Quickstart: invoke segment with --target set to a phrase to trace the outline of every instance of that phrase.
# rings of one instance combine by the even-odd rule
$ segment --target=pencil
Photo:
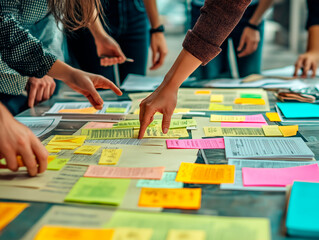
[[[101,59],[106,58],[114,58],[112,57],[103,55],[98,57]],[[129,62],[134,62],[134,59],[130,58],[126,58],[126,60],[124,61]]]

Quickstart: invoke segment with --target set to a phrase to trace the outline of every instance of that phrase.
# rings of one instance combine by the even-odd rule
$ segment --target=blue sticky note
[[[319,106],[318,104],[306,103],[277,103],[277,105],[283,114],[285,118],[319,118]]]
[[[288,208],[286,223],[287,231],[289,235],[303,237],[319,237],[319,226],[318,222],[319,216],[319,206],[318,202],[319,196],[319,183],[301,182],[294,182],[291,192]]]
[[[181,182],[176,182],[175,180],[177,172],[165,172],[164,173],[161,180],[143,180],[143,179],[138,181],[136,186],[139,187],[158,188],[183,188],[183,183]]]

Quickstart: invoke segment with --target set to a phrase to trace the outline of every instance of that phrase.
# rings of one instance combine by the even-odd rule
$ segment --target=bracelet
[[[248,22],[246,23],[246,27],[248,27],[255,30],[260,31],[259,26],[252,24]]]
[[[164,26],[162,25],[158,26],[160,27],[150,29],[150,34],[161,32],[164,32],[165,30]]]

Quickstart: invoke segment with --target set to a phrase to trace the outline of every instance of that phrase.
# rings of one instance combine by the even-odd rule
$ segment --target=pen
[[[101,59],[106,58],[112,58],[114,57],[103,55],[98,57]],[[129,62],[134,62],[134,59],[130,58],[126,58],[126,60],[124,61]]]

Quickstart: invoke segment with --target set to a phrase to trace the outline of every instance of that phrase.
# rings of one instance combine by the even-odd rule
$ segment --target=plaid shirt
[[[2,60],[0,63],[0,72],[4,73],[4,75],[0,77],[0,92],[10,94],[16,95],[20,94],[25,88],[27,78],[17,78],[16,71],[23,76],[32,76],[40,78],[44,76],[50,69],[56,60],[57,58],[46,50],[45,50],[40,41],[32,36],[27,29],[46,16],[48,12],[47,7],[47,0],[0,0],[0,56]],[[9,70],[7,66],[11,68]]]

